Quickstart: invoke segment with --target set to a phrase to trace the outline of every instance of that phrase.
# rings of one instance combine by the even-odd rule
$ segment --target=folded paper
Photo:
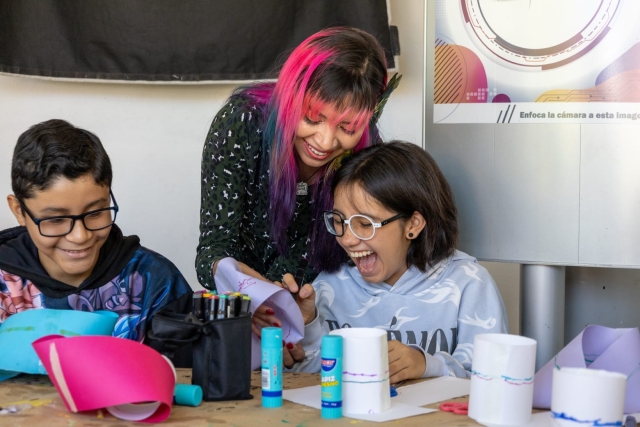
[[[69,412],[78,412],[106,408],[114,415],[122,419],[149,422],[159,422],[165,420],[170,414],[175,384],[174,369],[161,354],[149,347],[134,341],[115,337],[95,336],[72,337],[68,338],[57,335],[49,335],[36,341],[32,344]]]
[[[583,368],[558,368],[553,370],[553,376],[551,414],[553,425],[566,426],[570,427],[579,426],[589,427],[594,426],[622,426],[624,416],[623,412],[624,406],[626,382],[626,376],[622,374],[600,370]]]
[[[472,370],[469,403],[469,416],[481,424],[506,426],[510,425],[519,426],[527,424],[530,420],[532,412],[533,380],[535,368],[536,341],[522,336],[503,334],[477,334],[474,339]]]
[[[250,310],[253,314],[260,305],[265,304],[273,309],[276,317],[280,320],[283,333],[283,340],[288,343],[296,343],[304,337],[304,321],[297,305],[290,292],[272,283],[254,278],[241,272],[239,265],[233,258],[224,258],[218,262],[215,276],[215,280],[218,293],[233,292],[240,292],[251,297]],[[261,346],[260,339],[252,333],[252,352],[251,369],[258,369],[261,365]]]
[[[547,409],[551,407],[552,381],[552,375],[555,367],[568,367],[597,369],[620,373],[627,376],[625,404],[624,413],[633,413],[640,412],[640,333],[638,328],[624,328],[620,329],[610,328],[598,325],[593,325],[587,327],[542,368],[535,375],[533,407]]]
[[[338,335],[343,337],[343,413],[348,414],[378,414],[391,408],[390,393],[387,333],[385,330],[374,328],[342,328],[330,332],[331,335]]]
[[[42,337],[53,334],[67,336],[102,335],[111,335],[119,316],[115,312],[105,311],[89,312],[69,310],[41,309],[31,309],[9,316],[0,326],[0,349],[11,349],[11,351],[3,351],[0,360],[0,381],[17,375],[21,373],[38,374],[47,374],[32,346],[32,342]]]

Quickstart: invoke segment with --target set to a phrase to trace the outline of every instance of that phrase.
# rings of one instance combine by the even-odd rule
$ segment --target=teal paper
[[[31,344],[35,340],[48,335],[78,336],[91,335],[111,335],[119,316],[115,313],[108,311],[89,312],[68,310],[40,309],[31,309],[9,316],[0,326],[0,348],[4,349],[0,355],[0,381],[16,376],[20,373],[41,374],[47,374]]]

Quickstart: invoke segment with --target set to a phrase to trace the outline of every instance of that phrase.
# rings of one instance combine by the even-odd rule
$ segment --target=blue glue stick
[[[342,368],[343,346],[343,340],[342,336],[334,335],[326,335],[322,337],[321,350],[321,417],[327,419],[333,419],[342,417]]]
[[[261,330],[262,378],[262,407],[269,408],[279,407],[283,405],[282,395],[283,345],[283,338],[282,329],[278,327],[266,327]]]

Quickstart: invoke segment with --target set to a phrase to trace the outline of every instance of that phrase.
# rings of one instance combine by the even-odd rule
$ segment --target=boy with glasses
[[[175,311],[184,312],[188,309],[192,292],[184,277],[170,261],[160,255],[141,246],[137,236],[124,236],[115,223],[119,208],[111,188],[112,172],[110,160],[99,139],[93,134],[61,120],[50,120],[33,126],[18,138],[12,161],[11,174],[13,194],[7,197],[9,207],[20,225],[0,232],[0,324],[9,316],[28,309],[45,308],[89,311],[104,310],[112,311],[120,315],[112,335],[143,342],[150,327],[151,317],[162,308],[172,304]]]

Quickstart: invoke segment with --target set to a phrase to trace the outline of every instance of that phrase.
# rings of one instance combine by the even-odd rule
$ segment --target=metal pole
[[[536,371],[542,367],[562,349],[564,344],[565,296],[565,266],[534,265],[522,264],[521,269],[521,331],[523,336],[532,338],[537,341],[536,358]]]

